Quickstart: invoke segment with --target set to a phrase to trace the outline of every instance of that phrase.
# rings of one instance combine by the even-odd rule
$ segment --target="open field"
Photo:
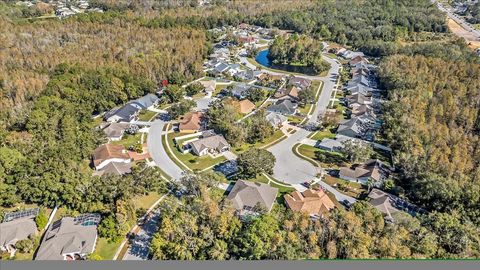
[[[462,37],[466,40],[469,45],[470,48],[475,49],[480,48],[480,40],[479,40],[469,31],[465,29],[460,25],[452,19],[448,19],[447,23],[450,30],[456,35]]]

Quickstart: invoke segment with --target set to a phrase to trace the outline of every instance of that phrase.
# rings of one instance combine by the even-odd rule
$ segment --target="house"
[[[227,73],[231,76],[233,76],[240,72],[241,72],[240,65],[238,64],[232,64],[230,65],[229,66],[229,70],[228,68]]]
[[[237,211],[240,216],[249,215],[256,215],[263,210],[270,212],[276,199],[278,188],[274,188],[267,184],[242,180],[238,180],[232,189],[227,197],[227,200],[231,201],[233,206]]]
[[[157,95],[153,94],[148,94],[144,96],[133,101],[140,105],[143,109],[150,109],[157,105],[160,99],[159,99]]]
[[[215,135],[211,136],[190,142],[189,145],[194,154],[199,156],[203,156],[209,154],[215,155],[229,150],[230,146],[229,144],[222,135]]]
[[[346,97],[348,104],[349,107],[351,108],[356,105],[358,106],[363,105],[368,105],[372,104],[372,98],[365,95],[359,92],[355,93]]]
[[[220,74],[227,71],[230,67],[229,65],[223,62],[221,62],[217,64],[214,68],[214,72],[218,74]]]
[[[343,141],[334,139],[326,138],[316,145],[316,147],[321,149],[324,150],[332,152],[337,152],[341,151],[344,147],[344,145]]]
[[[289,84],[295,86],[296,86],[304,90],[310,87],[312,82],[311,80],[305,78],[297,77],[292,77],[291,79],[290,77]]]
[[[249,81],[253,80],[262,74],[262,72],[261,71],[251,70],[243,70],[245,71],[241,71],[235,74],[235,78],[245,81]]]
[[[215,92],[216,88],[216,81],[212,80],[208,80],[206,81],[200,81],[200,85],[201,83],[204,88],[204,91],[208,93],[210,92],[211,93]]]
[[[353,76],[352,80],[350,80],[347,86],[347,88],[348,90],[355,87],[359,85],[362,85],[368,87],[370,86],[370,83],[368,77],[363,75],[356,75],[354,76]]]
[[[347,89],[352,93],[350,94],[354,95],[358,93],[359,93],[365,96],[371,96],[374,89],[366,86],[362,84],[357,84],[359,85],[352,86],[349,88]]]
[[[341,122],[338,128],[337,129],[337,134],[355,138],[359,138],[363,136],[368,130],[369,128],[368,124],[363,121],[362,119],[357,117],[357,118],[348,119]]]
[[[354,57],[349,61],[349,65],[351,66],[354,66],[359,63],[363,63],[367,64],[370,62],[362,55],[358,55]]]
[[[276,104],[270,105],[267,109],[267,111],[270,112],[278,113],[284,115],[292,115],[296,113],[298,105],[290,100],[288,99],[284,99],[286,100],[280,100],[275,103]]]
[[[246,98],[247,95],[249,90],[252,86],[244,83],[237,83],[230,91],[231,95],[239,99],[243,99]]]
[[[36,223],[34,219],[38,213],[39,208],[33,209],[25,210],[7,214],[4,222],[0,224],[0,251],[13,252],[15,249],[15,245],[18,241],[22,240],[27,239],[31,236],[34,236],[37,232],[37,228]],[[13,216],[11,218],[7,218],[7,215]]]
[[[93,157],[93,163],[96,169],[96,170],[100,170],[111,162],[130,163],[130,158],[122,145],[116,145],[107,143],[98,147],[94,152]]]
[[[355,165],[351,168],[347,167],[340,167],[339,178],[349,181],[356,182],[366,185],[368,180],[371,179],[376,183],[379,183],[386,179],[388,174],[388,169],[386,165],[382,162],[378,160],[369,160],[363,164]]]
[[[130,122],[137,119],[138,117],[139,112],[143,109],[142,105],[141,105],[136,102],[130,102],[121,107],[113,109],[105,114],[104,119],[106,121],[111,123],[114,122]]]
[[[93,176],[97,176],[110,175],[120,176],[126,174],[131,173],[132,163],[114,162],[110,162],[102,168],[100,170],[96,170],[93,174]]]
[[[195,133],[200,131],[204,129],[206,125],[206,120],[203,112],[189,112],[180,118],[178,126],[179,131],[185,133]]]
[[[287,207],[293,211],[303,213],[315,217],[322,217],[336,206],[323,190],[316,190],[308,189],[303,192],[295,191],[285,195],[284,197]]]
[[[296,86],[291,85],[291,86],[286,87],[279,89],[275,92],[274,97],[275,98],[279,100],[286,99],[290,99],[293,101],[298,101],[299,99],[299,92],[303,90],[302,89]]]
[[[250,101],[251,100],[245,99],[244,100],[238,101],[232,101],[232,105],[241,113],[243,114],[247,114],[251,112],[255,109],[255,104]]]
[[[427,212],[423,209],[400,198],[394,195],[385,192],[374,187],[368,196],[370,204],[375,208],[385,215],[385,220],[389,222],[395,222],[394,214],[400,211],[404,211],[413,216],[426,213]]]
[[[103,130],[104,134],[105,134],[109,141],[120,141],[122,138],[126,129],[128,128],[130,124],[128,123],[115,123],[115,122],[110,124],[105,128]]]
[[[267,121],[275,128],[279,128],[283,126],[288,120],[288,118],[280,114],[273,112],[271,112],[266,115],[266,117]]]
[[[238,38],[238,42],[241,44],[255,44],[256,40],[255,37],[251,36],[239,36]]]
[[[50,226],[48,228],[41,243],[36,255],[35,260],[81,260],[85,259],[86,255],[91,254],[95,249],[97,238],[97,226],[100,221],[100,214],[85,214],[75,217],[65,217],[56,221]]]
[[[352,106],[352,108],[351,113],[352,117],[358,117],[367,114],[367,115],[371,115],[372,117],[376,117],[374,110],[370,105],[360,105],[358,106]]]

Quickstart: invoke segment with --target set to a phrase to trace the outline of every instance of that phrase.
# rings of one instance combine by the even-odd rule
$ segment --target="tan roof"
[[[251,100],[245,99],[244,100],[238,101],[233,101],[232,103],[233,105],[240,113],[245,114],[249,113],[255,109],[255,104],[250,101]]]
[[[295,191],[291,193],[284,196],[287,205],[292,211],[304,213],[310,215],[321,215],[329,211],[335,207],[334,203],[331,200],[323,190],[312,190],[310,189],[303,192]]]
[[[183,116],[180,121],[179,128],[180,131],[185,130],[200,130],[202,126],[201,123],[202,123],[204,114],[201,112],[190,112]]]
[[[295,86],[291,86],[289,87],[280,89],[275,93],[274,97],[276,98],[280,98],[285,96],[289,96],[294,98],[298,98],[298,93],[302,90]]]
[[[127,123],[111,123],[109,126],[104,129],[103,130],[103,131],[108,138],[115,137],[121,137],[124,133],[124,132],[128,127],[131,124]]]
[[[370,160],[365,163],[357,166],[353,169],[346,167],[341,167],[340,170],[340,174],[351,178],[360,178],[367,177],[371,178],[376,181],[377,181],[381,180],[382,176],[381,168],[379,167],[383,164],[380,161],[376,160]]]
[[[205,149],[214,149],[218,151],[220,151],[226,147],[231,147],[222,135],[215,135],[208,137],[204,138],[191,142],[190,143],[191,147],[198,153],[202,152]]]
[[[370,203],[381,212],[392,218],[392,214],[399,211],[395,206],[393,206],[392,198],[395,198],[395,196],[374,188],[369,194],[368,197],[371,198]]]
[[[215,91],[216,87],[216,82],[212,80],[207,80],[209,81],[200,81],[201,85],[202,84],[206,91],[213,91],[211,92]]]
[[[94,165],[97,166],[105,160],[111,159],[114,158],[129,159],[128,155],[125,151],[124,147],[121,145],[108,144],[104,144],[95,149],[93,156]]]

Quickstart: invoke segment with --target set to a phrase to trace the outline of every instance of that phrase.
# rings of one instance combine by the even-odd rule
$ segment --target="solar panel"
[[[12,212],[5,214],[4,217],[3,222],[7,222],[20,218],[32,216],[37,216],[39,212],[39,208],[31,208],[33,209],[19,210],[21,211]]]
[[[87,226],[98,225],[100,221],[101,217],[100,214],[94,214],[91,213],[87,214],[83,214],[78,216],[74,218],[74,223],[77,225]]]

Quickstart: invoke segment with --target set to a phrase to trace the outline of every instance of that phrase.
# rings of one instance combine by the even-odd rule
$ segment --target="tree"
[[[374,152],[372,147],[366,143],[358,141],[348,140],[343,143],[342,153],[344,153],[351,162],[356,163],[363,162],[369,159]]]
[[[249,89],[247,93],[246,98],[255,103],[261,101],[265,98],[265,92],[263,89],[255,87],[253,87]]]
[[[197,82],[196,83],[192,83],[187,86],[186,89],[186,94],[189,96],[193,96],[201,92],[204,88],[202,84]]]
[[[40,231],[44,229],[48,222],[48,218],[45,212],[44,208],[41,208],[38,214],[35,218],[35,220],[37,227]]]
[[[185,90],[184,88],[174,84],[170,85],[169,85],[165,91],[165,93],[169,98],[171,103],[172,102],[177,102],[181,100],[185,94]]]
[[[38,241],[38,238],[35,236],[34,235],[30,235],[27,239],[23,239],[16,242],[15,247],[19,252],[24,253],[28,253],[33,251]]]
[[[314,102],[315,102],[315,100],[316,90],[311,87],[299,92],[298,96],[302,105],[305,106],[306,104],[310,104]]]
[[[196,104],[193,100],[189,100],[183,99],[185,100],[181,100],[180,102],[173,105],[169,108],[167,110],[169,114],[172,119],[176,119],[180,116],[185,114],[191,110]]]
[[[266,150],[262,149],[253,148],[249,148],[248,150],[238,156],[237,162],[239,170],[241,175],[248,178],[255,178],[257,175],[262,173],[271,174],[273,173],[273,168],[275,164],[275,158],[272,153]]]
[[[107,217],[103,218],[98,227],[98,232],[100,237],[104,237],[109,239],[115,242],[120,236],[118,230],[118,229],[115,218],[113,215],[108,215]]]
[[[261,110],[252,116],[248,118],[244,125],[246,132],[246,139],[248,143],[253,144],[257,142],[263,142],[267,138],[274,134],[274,129],[272,125],[268,122],[265,116],[265,111]]]

